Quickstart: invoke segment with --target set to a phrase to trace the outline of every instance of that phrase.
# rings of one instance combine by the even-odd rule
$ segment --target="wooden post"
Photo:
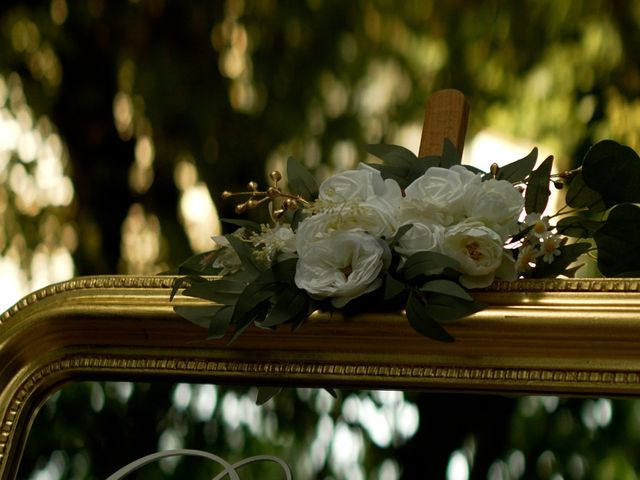
[[[447,138],[452,141],[461,157],[463,150],[469,114],[469,106],[464,96],[459,90],[447,89],[434,93],[427,102],[419,153],[419,157],[435,155],[441,155],[444,141]]]

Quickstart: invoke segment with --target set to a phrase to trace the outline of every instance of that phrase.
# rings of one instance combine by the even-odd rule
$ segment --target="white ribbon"
[[[246,458],[235,463],[231,464],[222,458],[214,454],[205,451],[189,449],[177,449],[158,452],[151,454],[136,460],[123,467],[108,477],[106,480],[120,480],[131,473],[149,464],[168,457],[177,456],[191,456],[204,458],[217,463],[223,467],[224,471],[215,476],[212,480],[221,480],[228,475],[229,480],[241,480],[236,470],[246,465],[257,462],[266,461],[270,461],[279,464],[284,472],[286,480],[292,480],[292,475],[288,464],[279,458],[271,455],[259,455]]]

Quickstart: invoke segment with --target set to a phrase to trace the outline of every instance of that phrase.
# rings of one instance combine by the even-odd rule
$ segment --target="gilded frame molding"
[[[196,382],[295,385],[382,389],[426,389],[448,391],[623,396],[640,396],[640,279],[531,280],[497,284],[474,295],[489,308],[465,319],[450,323],[449,330],[457,340],[452,344],[441,344],[422,337],[411,329],[401,313],[364,313],[348,318],[338,315],[315,314],[299,331],[249,329],[231,346],[225,340],[207,341],[203,330],[182,319],[172,311],[175,305],[203,305],[207,302],[178,295],[173,302],[168,301],[174,276],[102,276],[77,278],[33,292],[0,316],[0,479],[15,478],[28,431],[38,409],[54,391],[70,381],[85,379],[151,380],[160,378]]]

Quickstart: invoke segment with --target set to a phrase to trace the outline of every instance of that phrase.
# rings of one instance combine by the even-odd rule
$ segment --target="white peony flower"
[[[463,167],[455,166],[449,169],[438,167],[433,167],[427,170],[424,174],[409,185],[405,190],[405,198],[401,206],[401,215],[400,219],[403,223],[416,218],[438,223],[449,225],[463,218],[465,193],[468,187],[481,183],[481,176],[475,175]]]
[[[521,193],[508,181],[491,179],[474,185],[470,185],[465,194],[464,204],[466,215],[470,218],[481,220],[494,230],[498,231],[504,239],[517,231],[517,220],[524,206],[524,199]]]
[[[500,235],[480,222],[476,221],[466,221],[449,228],[445,231],[443,243],[443,253],[458,261],[460,265],[460,270],[463,274],[460,278],[461,284],[468,288],[478,288],[485,287],[491,284],[500,269],[499,276],[506,279],[515,278],[515,262],[506,255],[503,248],[503,241]]]
[[[408,257],[420,251],[432,251],[441,253],[441,248],[444,238],[444,234],[445,228],[441,225],[434,223],[425,223],[417,222],[412,224],[411,228],[399,239],[395,249],[401,256]]]
[[[390,179],[384,180],[378,170],[363,164],[359,164],[358,169],[343,172],[327,179],[319,186],[319,199],[338,204],[350,202],[363,202],[375,197],[382,198],[389,202],[398,202],[402,195],[400,187],[395,181]]]
[[[382,283],[380,275],[389,260],[390,253],[385,243],[363,232],[348,231],[350,232],[339,232],[304,245],[298,245],[298,260],[295,277],[295,282],[298,287],[307,291],[310,296],[317,299],[330,298],[333,305],[338,308],[347,304],[350,300],[379,288]]]
[[[540,249],[543,257],[543,261],[550,264],[554,261],[555,257],[561,254],[560,248],[562,244],[562,237],[551,233],[546,233],[540,240]]]

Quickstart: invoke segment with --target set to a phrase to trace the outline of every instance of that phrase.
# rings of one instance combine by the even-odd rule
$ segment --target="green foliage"
[[[619,277],[640,276],[640,206],[629,204],[622,204],[614,207],[609,214],[603,226],[594,233],[594,239],[598,248],[598,268],[604,276]]]
[[[634,150],[611,140],[603,140],[592,146],[585,156],[582,167],[582,172],[585,184],[600,194],[608,208],[621,203],[640,203],[640,158]]]
[[[316,199],[318,195],[318,185],[313,175],[296,160],[292,157],[289,157],[287,164],[287,179],[291,192],[304,198],[309,201]]]
[[[529,154],[521,159],[501,167],[498,171],[496,178],[498,180],[505,180],[512,183],[523,182],[531,173],[536,163],[538,155],[538,149],[534,147]]]
[[[413,293],[409,295],[406,306],[406,315],[410,325],[417,331],[423,335],[429,338],[444,342],[453,342],[454,338],[431,316],[428,303],[420,296]]]
[[[607,209],[607,207],[601,195],[596,191],[587,186],[584,180],[582,170],[576,172],[572,178],[568,182],[568,188],[566,196],[566,202],[568,206],[575,208],[586,208],[593,212],[601,212]]]
[[[527,183],[527,187],[525,195],[525,209],[526,213],[542,213],[545,209],[547,205],[550,192],[549,188],[551,171],[554,157],[550,156],[536,169],[531,172]]]

